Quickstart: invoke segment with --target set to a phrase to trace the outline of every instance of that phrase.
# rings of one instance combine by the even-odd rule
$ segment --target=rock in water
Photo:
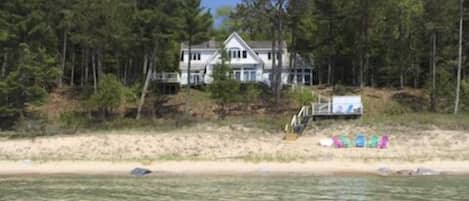
[[[411,176],[415,175],[415,172],[412,170],[398,170],[396,173],[396,175],[401,176]]]
[[[432,170],[433,169],[423,168],[417,168],[416,172],[415,172],[417,176],[431,176],[440,175],[440,172]]]
[[[394,173],[392,169],[384,167],[383,168],[379,168],[377,171],[379,175],[384,176],[388,176],[393,174]]]
[[[151,172],[150,170],[142,168],[137,168],[133,169],[130,173],[131,175],[136,176],[144,176],[150,174]]]

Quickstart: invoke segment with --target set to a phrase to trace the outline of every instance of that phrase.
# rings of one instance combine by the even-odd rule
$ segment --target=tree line
[[[52,89],[68,86],[88,94],[92,100],[98,100],[100,89],[107,83],[119,83],[127,87],[137,88],[138,119],[148,92],[152,73],[163,71],[178,71],[180,45],[183,41],[193,45],[214,37],[220,40],[235,30],[248,40],[272,40],[272,53],[281,50],[285,40],[292,55],[298,55],[316,66],[314,79],[316,84],[401,88],[410,87],[426,89],[431,98],[431,109],[439,111],[439,105],[451,103],[461,97],[461,102],[455,101],[463,108],[469,108],[469,74],[467,54],[469,47],[469,31],[461,31],[460,27],[469,27],[468,13],[469,3],[459,0],[243,0],[235,7],[218,9],[216,17],[212,17],[208,9],[202,7],[199,0],[9,0],[0,2],[0,118],[5,119],[14,119],[23,117],[27,108],[43,101]],[[280,98],[280,67],[286,62],[273,57],[275,63],[272,91],[276,98]],[[222,24],[214,30],[212,23],[218,17],[223,20]],[[296,57],[292,56],[289,61],[295,69]],[[461,85],[460,95],[455,94],[457,85]],[[460,57],[458,53],[459,40],[461,45]],[[458,70],[458,57],[462,59]],[[462,81],[458,84],[458,74]]]
[[[99,93],[100,83],[117,83],[108,79],[116,79],[125,86],[140,86],[139,117],[145,96],[148,92],[150,77],[154,71],[178,71],[180,42],[189,40],[196,43],[207,38],[212,32],[212,18],[208,11],[200,5],[200,0],[35,0],[31,1],[17,0],[0,1],[0,118],[5,119],[14,119],[24,116],[27,107],[41,102],[53,88],[69,86],[95,96]]]
[[[249,40],[273,40],[272,49],[280,48],[278,41],[285,40],[289,43],[289,50],[292,55],[298,54],[315,64],[316,69],[315,84],[344,85],[363,87],[380,87],[399,88],[410,87],[427,89],[431,100],[431,109],[436,112],[441,104],[453,104],[454,99],[459,100],[457,93],[464,93],[465,107],[467,107],[469,76],[467,53],[469,49],[469,32],[461,28],[469,26],[468,18],[469,2],[460,0],[297,0],[243,0],[233,10],[225,8],[220,9],[217,15],[221,19],[224,32],[238,31]],[[458,80],[462,80],[462,92],[455,93],[460,87],[456,87]],[[459,41],[461,41],[461,57],[458,53]],[[295,64],[296,57],[290,57],[290,63]],[[457,65],[460,57],[461,64]]]

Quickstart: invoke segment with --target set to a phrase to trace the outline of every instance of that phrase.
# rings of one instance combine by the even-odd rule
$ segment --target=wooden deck
[[[293,116],[290,123],[286,125],[285,130],[288,133],[292,133],[301,134],[307,126],[310,121],[315,121],[321,119],[326,119],[349,118],[357,118],[363,116],[363,105],[360,103],[359,107],[355,109],[350,105],[347,110],[342,109],[338,110],[334,111],[334,107],[338,106],[334,105],[331,98],[326,99],[322,97],[318,97],[318,102],[303,106],[298,113]],[[349,104],[345,103],[341,103],[341,105],[348,106]]]
[[[153,74],[152,79],[154,81],[162,83],[179,83],[180,81],[180,77],[179,73],[175,72],[158,72]]]

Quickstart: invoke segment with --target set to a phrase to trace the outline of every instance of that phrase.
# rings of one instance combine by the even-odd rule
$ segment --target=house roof
[[[267,49],[272,48],[272,41],[265,40],[263,41],[246,41],[247,44],[253,49]],[[283,44],[284,48],[287,48],[287,44],[286,41],[283,41]]]
[[[194,49],[216,49],[220,47],[222,43],[223,42],[212,40],[208,40],[210,41],[206,41],[199,44],[193,44],[192,47]],[[188,49],[188,42],[183,42],[181,48],[184,49]]]
[[[220,48],[223,43],[224,42],[220,41],[210,40],[211,41],[206,41],[199,44],[193,44],[192,47],[194,49],[216,49]],[[272,48],[272,41],[265,40],[263,41],[245,41],[250,48],[253,49],[267,49]],[[181,48],[184,49],[188,49],[188,44],[187,42],[183,42]],[[288,47],[286,41],[283,41],[284,45],[284,48]]]

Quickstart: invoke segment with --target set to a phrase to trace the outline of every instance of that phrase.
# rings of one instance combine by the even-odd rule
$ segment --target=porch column
[[[244,67],[240,66],[240,75],[241,73],[240,77],[240,81],[242,82],[246,81],[244,79]]]
[[[302,71],[302,85],[305,85],[305,69],[303,66]]]
[[[313,86],[314,85],[313,80],[314,82],[314,76],[313,78],[314,72],[313,74],[313,69],[310,69],[310,75],[311,77],[310,86]]]

